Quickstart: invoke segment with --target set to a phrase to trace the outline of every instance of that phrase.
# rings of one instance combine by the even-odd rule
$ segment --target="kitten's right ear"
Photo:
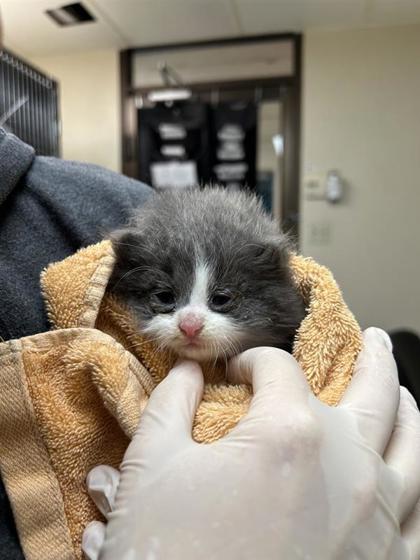
[[[143,236],[138,230],[127,227],[119,230],[115,230],[110,234],[109,238],[112,244],[117,260],[121,263],[134,264],[138,262],[139,258],[142,253],[141,249],[142,245]]]

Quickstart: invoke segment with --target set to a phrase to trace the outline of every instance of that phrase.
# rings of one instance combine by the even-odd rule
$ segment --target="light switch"
[[[333,169],[326,172],[318,171],[312,171],[304,176],[304,196],[307,201],[327,201],[333,204],[339,203],[343,200],[346,182],[339,171]]]
[[[304,180],[304,193],[306,200],[325,200],[325,181],[326,177],[322,174],[308,174]]]

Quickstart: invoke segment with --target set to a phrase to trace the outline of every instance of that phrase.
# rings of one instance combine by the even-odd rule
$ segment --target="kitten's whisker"
[[[233,339],[231,337],[229,340],[230,346],[229,350],[230,348],[231,357],[232,357],[236,355],[240,352],[240,348],[239,343],[235,343]]]
[[[153,344],[155,341],[160,340],[160,336],[157,337],[153,339],[148,339],[141,342],[136,342],[125,348],[129,349],[138,348],[144,346],[144,345]]]
[[[115,291],[116,288],[121,281],[127,277],[134,273],[142,270],[144,268],[141,266],[139,266],[132,269],[126,273],[117,281],[115,285],[112,286],[112,291]]]
[[[224,348],[222,349],[223,355],[223,359],[225,368],[224,369],[224,374],[226,378],[227,366],[228,360],[227,353]]]
[[[151,359],[154,359],[158,354],[167,349],[167,345],[165,340],[164,337],[160,336],[160,341],[159,343],[155,345],[155,349],[153,353],[152,351]]]
[[[214,371],[216,367],[218,356],[218,351],[217,353],[218,346],[215,342],[211,341],[211,353],[212,355],[214,351],[214,357],[212,369],[214,373]]]

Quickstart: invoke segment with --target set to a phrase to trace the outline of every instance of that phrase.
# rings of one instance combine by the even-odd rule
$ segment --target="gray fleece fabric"
[[[99,241],[106,232],[125,223],[134,207],[142,206],[152,190],[143,184],[97,166],[36,156],[33,149],[14,136],[0,129],[0,337],[4,340],[26,336],[46,331],[49,327],[41,296],[39,284],[40,271],[50,263],[63,259],[80,248]],[[0,560],[20,560],[24,558],[19,543],[10,506],[2,482],[0,488]]]

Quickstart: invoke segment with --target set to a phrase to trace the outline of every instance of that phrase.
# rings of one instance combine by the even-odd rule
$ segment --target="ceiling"
[[[420,0],[82,0],[84,4],[96,17],[98,21],[71,27],[59,27],[44,14],[45,10],[62,6],[75,0],[0,0],[5,45],[16,52],[28,56],[39,56],[90,49],[111,48],[121,49],[133,46],[144,46],[230,37],[235,37],[291,31],[303,31],[315,28],[338,28],[395,25],[420,23]]]

